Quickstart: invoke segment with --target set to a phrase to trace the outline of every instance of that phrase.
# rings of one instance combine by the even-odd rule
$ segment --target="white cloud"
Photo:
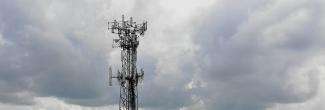
[[[36,104],[31,106],[21,105],[16,105],[6,104],[0,103],[0,109],[7,110],[43,110],[109,110],[118,109],[118,105],[114,105],[99,107],[86,107],[75,105],[67,104],[61,100],[58,99],[53,97],[39,97],[34,100],[36,100]]]

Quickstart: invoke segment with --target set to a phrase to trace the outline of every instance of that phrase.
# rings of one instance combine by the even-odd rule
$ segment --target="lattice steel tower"
[[[117,39],[113,39],[113,47],[120,47],[121,49],[121,58],[122,64],[121,71],[118,70],[116,75],[112,75],[112,70],[110,66],[109,71],[109,85],[112,86],[112,78],[116,78],[119,82],[120,86],[120,91],[119,110],[138,110],[138,91],[137,87],[138,83],[142,80],[144,75],[144,71],[141,69],[139,73],[137,70],[136,64],[137,58],[137,48],[139,44],[139,37],[144,35],[144,33],[147,29],[147,22],[143,22],[142,24],[135,24],[137,23],[132,20],[132,16],[129,20],[124,21],[124,15],[122,15],[122,21],[118,21],[114,20],[113,22],[108,22],[108,30],[111,30],[112,33],[118,34],[118,38]]]

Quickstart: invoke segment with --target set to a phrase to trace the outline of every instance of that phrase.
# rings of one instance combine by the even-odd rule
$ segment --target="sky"
[[[137,66],[144,69],[145,73],[144,79],[139,86],[139,105],[141,110],[321,110],[325,109],[325,31],[325,0],[320,0],[0,0],[0,110],[109,110],[118,109],[119,97],[119,86],[117,81],[113,79],[113,86],[108,87],[108,69],[111,65],[114,72],[120,68],[120,49],[112,47],[112,39],[118,37],[107,30],[107,21],[120,20],[123,13],[126,18],[132,17],[139,23],[148,21],[148,28],[144,36],[140,38],[140,44],[138,48],[138,55]]]

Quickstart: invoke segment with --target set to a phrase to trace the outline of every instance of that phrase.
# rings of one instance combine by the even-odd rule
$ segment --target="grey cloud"
[[[108,63],[112,63],[105,54],[110,54],[111,48],[111,34],[107,38],[106,22],[108,18],[113,19],[115,15],[109,12],[110,7],[108,7],[104,4],[100,4],[102,1],[93,4],[82,1],[76,3],[76,1],[38,1],[34,2],[26,1],[7,1],[2,4],[7,9],[1,10],[1,20],[4,25],[2,31],[4,40],[12,43],[1,48],[1,71],[2,69],[1,79],[3,86],[1,90],[8,90],[0,93],[2,93],[0,101],[4,103],[12,103],[21,104],[19,101],[23,99],[27,102],[23,104],[34,104],[34,97],[53,97],[71,104],[76,104],[84,106],[102,106],[118,103],[118,85],[108,88],[107,81],[107,71]],[[139,59],[139,67],[144,67],[146,74],[144,82],[143,89],[140,88],[140,99],[144,108],[157,109],[174,109],[191,104],[191,99],[190,92],[186,91],[183,86],[188,82],[191,76],[185,77],[180,80],[172,77],[174,73],[169,73],[168,77],[172,78],[174,82],[179,83],[174,85],[165,85],[163,86],[151,79],[159,78],[156,73],[165,69],[169,71],[168,64],[170,62],[165,62],[166,58],[157,60],[157,56],[142,54]],[[143,2],[136,2],[134,7],[150,11],[149,13],[155,14],[148,17],[138,17],[141,18],[156,19],[155,15],[160,14],[151,12],[149,5],[144,5]],[[145,16],[145,12],[132,12],[130,16],[136,13],[134,17],[141,16]],[[175,50],[174,52],[163,52],[171,53],[169,57],[177,59],[175,55],[180,53]],[[184,67],[176,65],[176,71],[181,72],[178,77],[186,73],[178,67]],[[156,66],[163,61],[163,67],[158,71]],[[168,16],[157,16],[161,19]],[[157,5],[155,2],[151,1],[150,4]],[[166,32],[172,32],[167,30],[164,35],[170,35]],[[21,97],[22,92],[27,93]],[[144,50],[139,50],[140,55]],[[101,11],[107,11],[107,15]],[[169,83],[168,79],[166,79],[165,83]],[[152,23],[155,27],[159,25]],[[141,7],[141,5],[147,6],[149,7]],[[174,38],[179,34],[174,34]],[[94,8],[97,4],[99,6]]]
[[[272,1],[264,0],[233,1],[225,0],[216,1],[209,7],[203,7],[191,11],[188,16],[178,16],[178,14],[187,14],[173,12],[173,7],[164,7],[160,1],[153,0],[149,1],[141,0],[125,4],[129,7],[121,7],[119,3],[104,0],[94,1],[67,1],[63,0],[51,1],[12,1],[6,0],[1,2],[0,7],[0,99],[1,103],[28,104],[34,104],[34,97],[52,97],[70,104],[75,104],[83,106],[104,106],[118,103],[119,90],[116,80],[113,87],[107,87],[107,66],[118,67],[119,56],[113,56],[118,49],[112,50],[111,45],[112,36],[106,29],[106,20],[119,19],[121,13],[132,16],[137,20],[149,20],[149,27],[145,37],[141,38],[138,56],[138,68],[145,68],[145,79],[139,89],[140,106],[145,109],[167,110],[177,110],[183,108],[193,109],[222,110],[264,110],[272,106],[276,103],[290,103],[303,102],[314,97],[317,92],[319,83],[317,79],[319,72],[313,67],[307,67],[313,58],[317,57],[324,48],[324,39],[320,30],[322,20],[319,14],[321,10],[319,0],[276,0]],[[185,3],[179,8],[189,9]],[[198,103],[202,104],[201,108],[195,108]],[[295,77],[303,77],[302,81]],[[188,87],[192,82],[194,87]],[[305,90],[298,87],[307,88]]]
[[[1,70],[1,95],[0,101],[8,103],[19,103],[32,104],[34,97],[52,96],[57,97],[71,103],[87,105],[106,105],[110,96],[107,95],[108,90],[107,83],[106,75],[107,67],[106,52],[104,48],[100,49],[95,49],[90,40],[85,42],[83,38],[92,37],[100,39],[106,36],[93,36],[83,35],[82,37],[74,30],[78,27],[65,27],[62,25],[48,25],[52,24],[46,21],[44,10],[36,10],[44,4],[35,3],[34,5],[28,4],[23,5],[21,1],[2,1],[0,15],[1,13],[1,24],[3,25],[1,29],[3,39],[10,42],[1,47],[0,57],[1,62],[0,66]],[[103,42],[97,42],[101,45],[110,45]],[[85,29],[79,31],[93,31]],[[52,22],[62,22],[53,20]],[[69,21],[67,18],[65,22]]]
[[[237,7],[231,4],[223,9],[225,11],[209,13],[210,18],[202,24],[203,31],[197,34],[206,37],[198,39],[204,48],[202,48],[201,53],[203,73],[203,80],[207,82],[207,87],[200,90],[206,94],[201,94],[209,109],[232,110],[262,110],[272,106],[273,103],[288,103],[303,102],[311,98],[316,94],[318,82],[314,74],[320,74],[314,71],[304,73],[309,81],[307,84],[310,90],[308,93],[303,93],[292,95],[293,91],[285,88],[284,86],[290,78],[288,75],[293,70],[297,69],[297,67],[304,68],[306,67],[300,66],[305,64],[315,57],[319,56],[321,52],[324,48],[322,43],[318,42],[325,42],[319,34],[320,30],[316,25],[322,21],[316,13],[320,10],[316,7],[310,7],[309,4],[317,4],[319,1],[294,1],[297,3],[292,6],[288,1],[254,2]],[[262,6],[253,9],[250,13],[242,14],[251,9],[254,4],[258,4]],[[235,8],[239,11],[232,12]],[[238,15],[232,13],[242,13]],[[210,25],[212,22],[216,26]]]

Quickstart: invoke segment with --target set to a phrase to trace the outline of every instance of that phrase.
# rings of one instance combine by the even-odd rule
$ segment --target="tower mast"
[[[140,80],[142,80],[144,75],[144,71],[141,69],[139,73],[137,70],[136,64],[137,58],[137,48],[139,44],[139,37],[144,35],[144,33],[147,29],[147,22],[144,22],[140,24],[135,24],[137,23],[133,21],[132,17],[128,20],[124,20],[124,15],[122,15],[122,21],[118,21],[114,20],[113,22],[108,22],[108,30],[111,30],[111,32],[118,35],[118,39],[113,39],[113,48],[117,47],[121,48],[121,60],[122,64],[121,71],[117,70],[117,74],[113,75],[112,74],[112,70],[110,66],[109,71],[109,85],[112,86],[112,78],[116,78],[118,81],[120,85],[120,93],[119,110],[138,110],[138,95],[137,86]]]

